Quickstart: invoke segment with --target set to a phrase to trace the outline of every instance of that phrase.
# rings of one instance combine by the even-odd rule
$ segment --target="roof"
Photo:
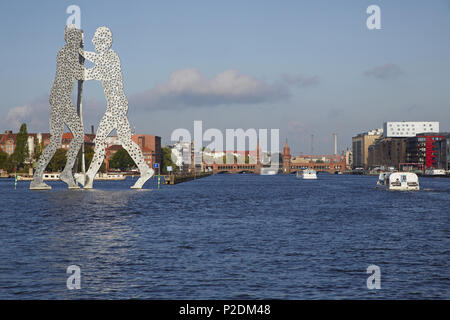
[[[141,150],[143,153],[152,153],[155,152],[151,149],[146,147],[142,147]]]
[[[12,139],[15,145],[16,141],[17,134],[7,133],[0,135],[0,144],[6,144],[6,142],[10,139]]]
[[[122,147],[122,145],[110,145],[112,146],[108,146],[107,149],[111,151],[111,150],[116,151],[120,150]]]

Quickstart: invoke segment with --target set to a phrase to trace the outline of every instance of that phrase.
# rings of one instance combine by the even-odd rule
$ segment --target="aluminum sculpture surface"
[[[49,100],[50,104],[50,132],[51,136],[49,145],[47,145],[39,159],[32,181],[30,184],[30,189],[51,189],[51,187],[43,182],[43,173],[58,148],[60,147],[65,124],[73,134],[73,138],[69,146],[67,153],[67,161],[64,170],[60,175],[60,179],[67,184],[69,188],[78,188],[73,175],[72,170],[79,150],[84,140],[84,131],[83,124],[72,103],[71,96],[74,87],[75,81],[83,79],[83,68],[79,62],[79,51],[83,36],[82,31],[70,26],[66,26],[64,35],[66,43],[59,51],[57,55],[57,68],[55,78],[52,86]]]
[[[94,67],[90,69],[85,69],[84,80],[98,80],[102,82],[103,87],[107,103],[107,109],[99,125],[96,133],[94,155],[93,159],[85,176],[80,176],[79,182],[87,189],[92,188],[94,178],[104,160],[106,149],[106,139],[111,132],[116,128],[118,139],[123,147],[129,154],[139,169],[141,176],[131,188],[140,189],[147,180],[154,175],[154,171],[146,163],[140,147],[132,140],[130,125],[127,117],[128,107],[128,101],[123,89],[122,71],[119,57],[116,52],[111,49],[112,41],[112,34],[109,28],[105,27],[99,27],[95,32],[92,42],[97,52],[90,52],[80,49],[80,54],[86,59],[94,63]]]
[[[130,125],[127,117],[128,107],[128,101],[123,89],[122,71],[119,57],[116,52],[111,49],[112,41],[112,33],[108,27],[98,27],[92,39],[96,52],[90,52],[82,50],[83,32],[73,26],[65,27],[65,36],[66,44],[59,52],[57,58],[57,70],[50,96],[50,130],[51,136],[50,143],[44,150],[39,160],[29,189],[50,189],[52,188],[43,182],[43,174],[45,169],[61,143],[64,125],[68,127],[73,135],[67,154],[67,163],[59,178],[71,188],[78,188],[78,182],[86,189],[91,189],[93,185],[93,180],[104,160],[106,149],[106,137],[116,128],[118,139],[122,146],[129,154],[139,169],[141,176],[131,188],[140,189],[148,179],[152,177],[155,172],[146,163],[140,147],[132,139]],[[72,172],[78,152],[84,141],[84,130],[82,120],[77,114],[70,97],[74,87],[75,80],[97,80],[102,82],[107,104],[106,111],[98,127],[95,140],[94,156],[86,175],[77,174],[75,180]],[[80,56],[94,63],[94,68],[86,69],[79,62]]]

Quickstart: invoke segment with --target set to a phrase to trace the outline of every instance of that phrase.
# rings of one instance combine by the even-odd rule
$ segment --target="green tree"
[[[26,159],[29,157],[28,142],[28,138],[27,127],[25,123],[21,125],[19,132],[16,137],[16,145],[13,153],[11,156],[11,160],[13,168],[17,170],[17,169],[22,168],[24,167]]]
[[[166,174],[167,172],[167,168],[168,166],[172,166],[172,168],[175,172],[177,169],[177,167],[173,161],[171,156],[172,154],[172,150],[168,147],[164,147],[161,149],[162,153],[162,160],[161,169],[162,173]]]
[[[48,165],[46,169],[47,171],[56,172],[61,171],[64,169],[67,159],[66,155],[67,151],[67,150],[61,148],[57,150]]]
[[[43,151],[44,147],[43,141],[42,140],[40,144],[38,141],[37,141],[35,145],[34,154],[34,161],[37,163]]]
[[[92,160],[94,153],[94,151],[92,147],[88,146],[85,145],[85,168],[87,171]],[[82,157],[81,148],[78,154],[77,165],[77,172],[81,172],[82,170],[82,160],[81,162]]]
[[[94,154],[94,149],[90,146],[86,146],[85,144],[85,167],[86,171],[87,171],[92,161]],[[81,153],[81,148],[80,151],[78,155],[78,158],[77,165],[78,163],[77,172],[81,172],[82,170],[81,165],[82,161],[81,160],[82,156]],[[105,162],[103,162],[99,170],[99,172],[103,172],[102,173],[106,172],[106,167]]]
[[[0,169],[2,169],[7,170],[8,162],[8,154],[2,150],[0,150]]]
[[[128,153],[124,148],[120,148],[112,157],[109,163],[110,168],[118,168],[122,171],[126,171],[130,168],[135,166],[135,163],[131,157]]]

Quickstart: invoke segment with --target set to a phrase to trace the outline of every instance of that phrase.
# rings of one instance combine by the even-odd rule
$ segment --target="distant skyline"
[[[36,2],[20,1],[0,3],[0,34],[3,41],[0,70],[0,114],[2,131],[11,130],[17,132],[22,122],[27,122],[29,132],[48,132],[48,98],[56,67],[56,53],[64,43],[63,33],[69,4],[77,4],[81,9],[81,26],[85,33],[86,50],[93,50],[91,39],[97,27],[105,25],[112,30],[114,39],[113,48],[120,56],[123,70],[125,91],[129,100],[129,119],[136,132],[158,135],[168,144],[171,132],[179,127],[193,131],[193,120],[202,120],[204,128],[235,128],[280,128],[280,148],[288,138],[292,154],[310,153],[313,133],[316,153],[329,154],[333,152],[333,132],[339,136],[338,150],[351,146],[351,137],[361,132],[383,127],[384,121],[439,121],[441,131],[450,131],[450,1],[367,1],[363,0],[329,1],[144,1],[117,2],[105,1],[52,1]],[[90,133],[91,124],[96,127],[107,106],[101,84],[94,81],[85,82],[83,99],[85,130]],[[373,3],[381,7],[381,30],[368,30],[366,26],[366,8]]]

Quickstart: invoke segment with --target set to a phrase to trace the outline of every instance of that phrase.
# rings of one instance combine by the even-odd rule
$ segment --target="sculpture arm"
[[[97,75],[100,73],[97,71],[97,67],[93,66],[95,67],[88,69],[84,68],[84,79],[82,80],[101,80]]]
[[[84,66],[80,63],[76,62],[75,69],[76,70],[75,74],[75,78],[78,80],[85,80],[85,75]]]
[[[99,76],[97,76],[101,73],[98,71],[98,67],[94,65],[95,66],[93,67],[88,69],[83,67],[83,80],[101,80]],[[94,52],[84,51],[84,50],[80,48],[79,51],[80,55],[86,59],[94,63],[95,65],[95,63],[97,59],[97,54]]]
[[[86,59],[94,63],[95,63],[96,58],[97,54],[95,52],[85,51],[81,48],[79,50],[79,54]]]

